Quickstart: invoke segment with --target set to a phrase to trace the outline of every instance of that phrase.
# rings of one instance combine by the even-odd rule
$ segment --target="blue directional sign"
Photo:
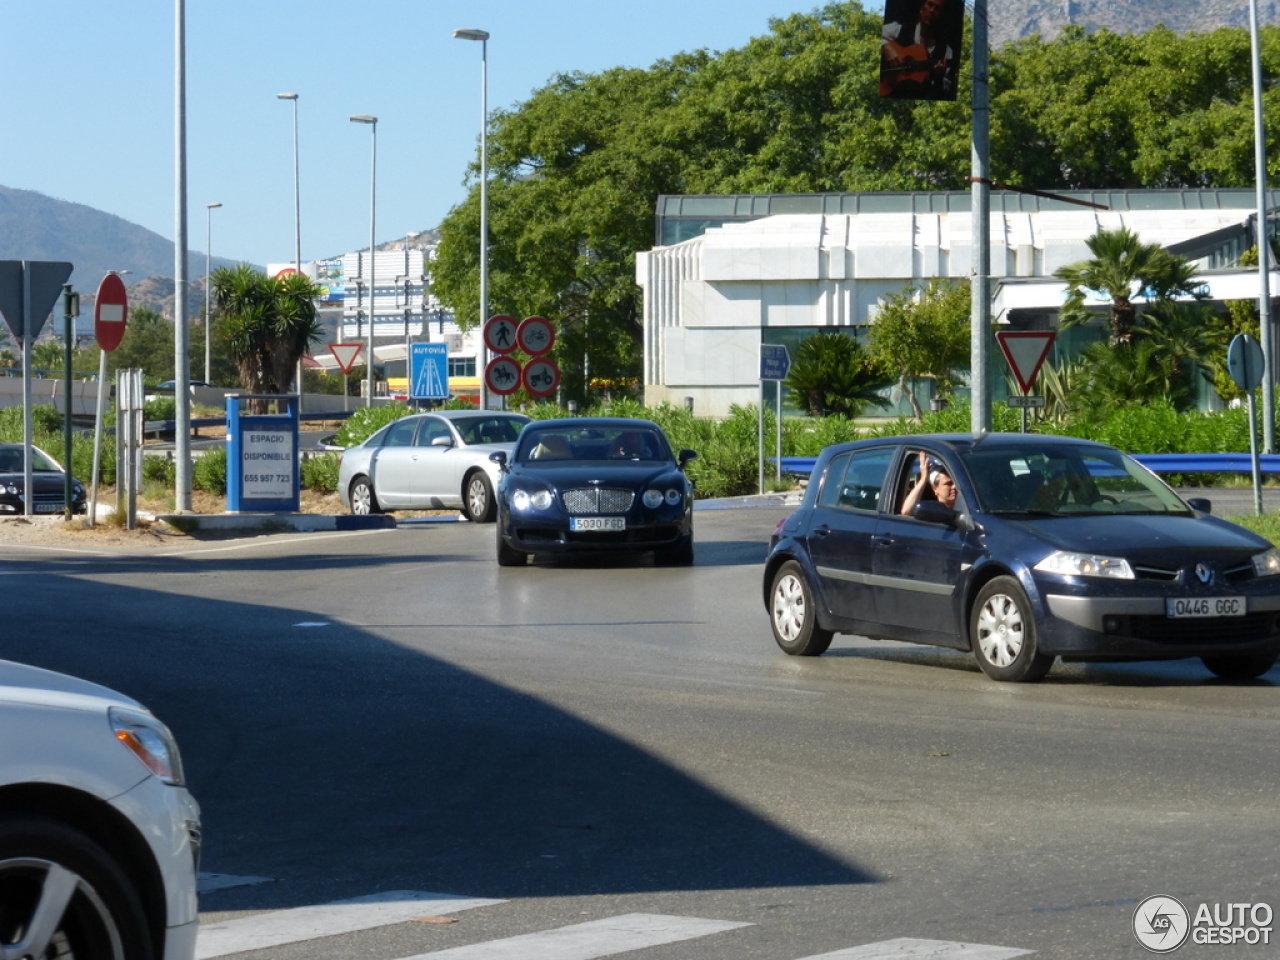
[[[432,343],[415,343],[411,345],[410,396],[415,399],[447,399],[449,395],[448,382],[448,358],[447,345]]]
[[[791,363],[787,349],[784,345],[761,344],[760,380],[785,380],[788,374]]]

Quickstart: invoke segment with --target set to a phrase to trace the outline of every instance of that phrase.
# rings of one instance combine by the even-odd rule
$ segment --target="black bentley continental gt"
[[[693,487],[683,468],[696,454],[689,449],[674,453],[662,429],[652,421],[622,418],[572,418],[533,422],[524,427],[510,459],[504,451],[491,455],[501,471],[497,500],[497,562],[503,566],[523,566],[530,556],[563,554],[573,552],[651,552],[660,564],[692,565],[694,557],[692,519]]]

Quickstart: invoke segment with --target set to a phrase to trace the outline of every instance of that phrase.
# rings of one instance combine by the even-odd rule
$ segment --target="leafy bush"
[[[329,452],[304,458],[301,463],[301,486],[315,491],[332,493],[336,491],[341,457],[338,453]]]
[[[192,473],[192,487],[216,495],[225,495],[227,487],[227,452],[225,446],[207,449],[194,463]]]
[[[360,407],[352,412],[336,435],[335,444],[346,447],[353,446],[362,442],[382,427],[412,412],[409,405],[399,402],[382,405]]]

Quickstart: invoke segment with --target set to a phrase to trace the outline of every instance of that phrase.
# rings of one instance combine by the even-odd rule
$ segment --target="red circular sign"
[[[523,373],[523,382],[526,389],[532,395],[542,397],[554,393],[560,383],[560,371],[557,364],[553,360],[546,358],[537,358],[530,361],[525,367]]]
[[[128,314],[128,299],[124,284],[120,276],[114,273],[108,273],[101,282],[95,298],[94,315],[95,338],[103,352],[111,352],[119,346],[125,334]]]
[[[485,372],[485,381],[490,391],[499,395],[507,395],[513,393],[521,384],[521,366],[513,359],[506,356],[499,356],[492,359],[487,366]]]
[[[544,318],[537,316],[527,318],[520,323],[517,333],[517,342],[521,349],[532,356],[540,356],[550,351],[555,342],[555,334],[553,326]]]
[[[517,322],[513,317],[506,315],[493,315],[484,325],[483,336],[486,346],[492,351],[499,354],[508,354],[517,347]]]

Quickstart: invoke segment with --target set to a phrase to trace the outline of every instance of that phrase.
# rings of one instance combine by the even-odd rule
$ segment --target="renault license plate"
[[[626,521],[624,517],[572,517],[570,521],[570,530],[584,532],[607,531],[626,531]]]
[[[1166,599],[1167,617],[1176,619],[1189,618],[1235,617],[1246,615],[1246,598],[1241,596],[1229,596],[1225,597],[1203,597]]]

